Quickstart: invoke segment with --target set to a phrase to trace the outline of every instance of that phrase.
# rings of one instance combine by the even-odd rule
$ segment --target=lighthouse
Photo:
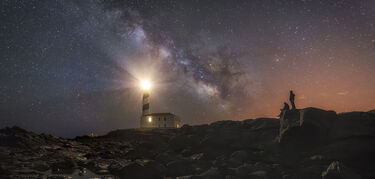
[[[142,116],[145,116],[150,114],[150,89],[151,85],[149,81],[143,81],[141,85],[141,86],[143,90],[142,108]]]
[[[171,113],[151,113],[150,110],[150,97],[151,83],[148,81],[142,81],[141,83],[141,87],[143,92],[142,101],[142,115],[140,118],[140,127],[143,128],[177,128],[181,127],[181,120],[178,116]]]

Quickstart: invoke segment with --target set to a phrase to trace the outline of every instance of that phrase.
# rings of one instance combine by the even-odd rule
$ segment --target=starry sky
[[[60,1],[54,0],[1,0],[0,119],[0,127],[17,125],[32,131],[66,137],[72,137],[92,132],[102,134],[114,129],[139,127],[142,91],[139,86],[140,81],[146,79],[152,81],[151,98],[151,112],[171,112],[180,116],[185,124],[201,124],[221,120],[239,120],[261,117],[276,117],[288,97],[290,88],[295,91],[297,109],[311,106],[343,112],[348,111],[367,111],[375,108],[375,0],[258,0],[248,1],[232,0],[107,0]]]

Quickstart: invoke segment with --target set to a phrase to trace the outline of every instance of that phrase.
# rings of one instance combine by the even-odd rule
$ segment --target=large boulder
[[[306,108],[299,110],[292,110],[284,111],[280,119],[280,126],[279,141],[282,146],[291,149],[298,147],[307,148],[321,144],[328,141],[328,137],[327,137],[331,130],[335,121],[338,117],[334,111],[328,111],[320,109],[314,108]]]

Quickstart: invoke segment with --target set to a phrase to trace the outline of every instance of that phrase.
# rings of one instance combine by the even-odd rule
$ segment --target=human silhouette
[[[282,110],[290,110],[290,108],[288,104],[289,103],[284,102],[284,106]]]
[[[284,111],[289,111],[290,109],[289,105],[287,104],[289,103],[284,102],[284,107],[281,109],[279,110],[281,111],[279,115],[277,116],[281,117]]]
[[[290,95],[289,99],[292,106],[292,110],[295,110],[296,108],[294,101],[295,97],[295,93],[294,95],[293,90],[290,90]]]

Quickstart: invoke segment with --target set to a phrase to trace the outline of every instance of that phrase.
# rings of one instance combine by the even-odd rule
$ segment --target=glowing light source
[[[152,122],[152,118],[150,116],[148,119],[148,122]]]
[[[144,90],[150,90],[151,86],[151,83],[149,81],[145,80],[144,79],[141,83],[141,88]]]

